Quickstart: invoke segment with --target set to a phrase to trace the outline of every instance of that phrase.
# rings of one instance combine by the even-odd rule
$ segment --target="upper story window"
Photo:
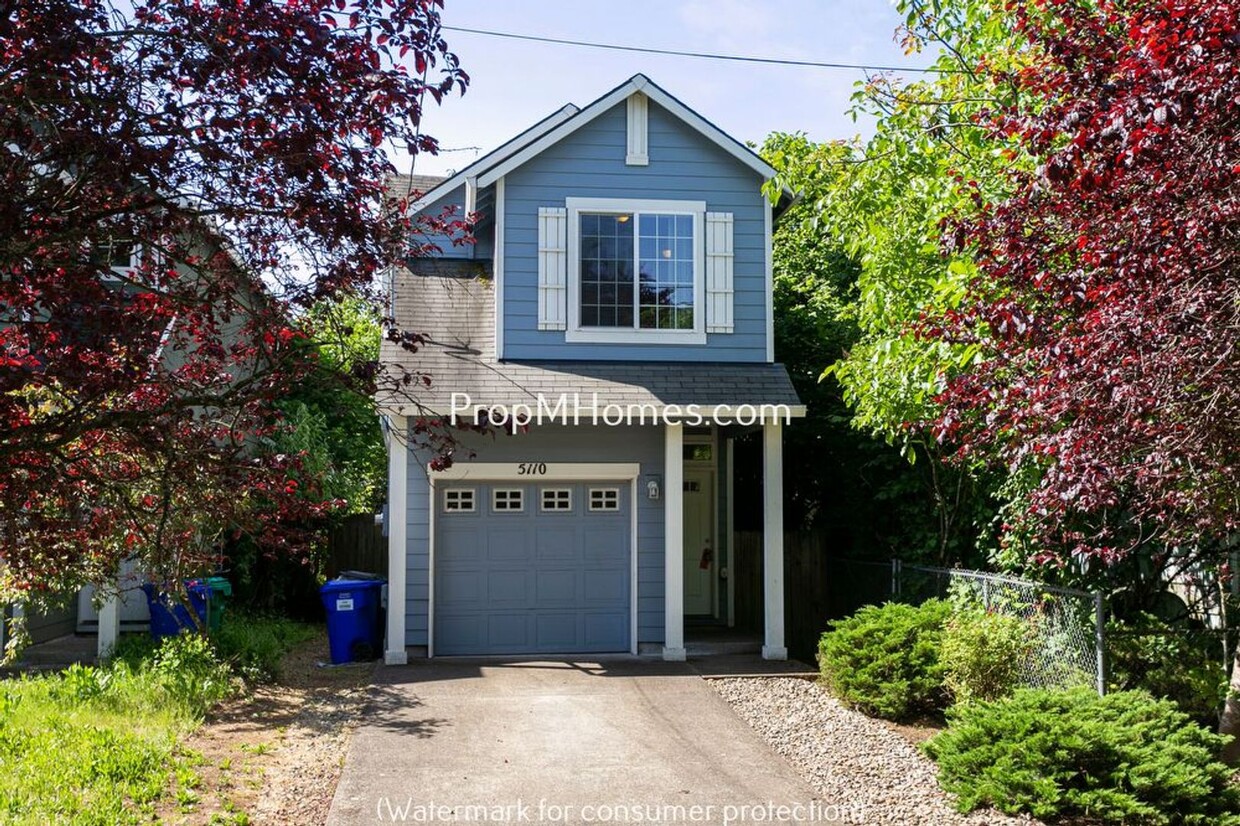
[[[699,202],[667,201],[631,201],[585,198],[567,199],[569,235],[569,318],[566,333],[567,341],[614,343],[704,343],[703,306],[703,219],[706,204]]]
[[[140,264],[137,244],[134,240],[112,237],[107,240],[96,242],[91,245],[89,257],[90,263],[102,269],[107,268],[115,274],[110,277],[123,276]]]

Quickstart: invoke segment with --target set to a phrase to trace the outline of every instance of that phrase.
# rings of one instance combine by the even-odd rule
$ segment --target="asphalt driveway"
[[[384,823],[771,823],[828,823],[831,801],[819,801],[794,770],[745,724],[691,666],[632,658],[513,663],[479,660],[440,660],[381,670],[367,719],[354,735],[328,819],[332,826]]]

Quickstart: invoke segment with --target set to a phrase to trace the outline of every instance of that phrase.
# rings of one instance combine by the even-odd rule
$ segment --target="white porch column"
[[[763,489],[764,493],[764,573],[765,631],[762,657],[769,660],[786,660],[788,656],[784,632],[784,552],[782,426],[778,420],[763,423],[764,448],[763,453],[764,467]]]
[[[120,632],[121,602],[119,588],[119,582],[114,582],[96,587],[96,593],[103,593],[104,599],[98,613],[97,656],[102,658],[108,655],[118,642]]]
[[[388,542],[388,594],[384,662],[388,665],[404,665],[409,661],[405,645],[406,629],[407,507],[408,421],[405,416],[390,416],[387,436],[389,459],[389,486],[387,522]]]
[[[683,425],[665,424],[664,496],[665,542],[665,642],[662,659],[672,661],[682,661],[686,659],[684,639],[684,559],[683,470]]]

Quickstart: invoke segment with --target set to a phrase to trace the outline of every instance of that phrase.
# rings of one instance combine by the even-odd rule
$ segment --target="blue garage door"
[[[628,483],[461,483],[441,486],[437,492],[434,615],[434,653],[442,655],[602,653],[630,651],[630,500]]]

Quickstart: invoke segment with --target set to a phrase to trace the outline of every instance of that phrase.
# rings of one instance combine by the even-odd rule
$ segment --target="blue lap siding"
[[[505,334],[504,358],[516,360],[568,359],[741,362],[766,362],[765,203],[760,176],[686,124],[651,101],[649,109],[649,166],[626,166],[626,105],[619,104],[505,176],[504,294],[502,298]],[[734,214],[735,332],[709,335],[706,345],[635,345],[566,343],[564,332],[538,331],[538,207],[564,207],[566,197],[626,198],[706,201],[706,210]]]

